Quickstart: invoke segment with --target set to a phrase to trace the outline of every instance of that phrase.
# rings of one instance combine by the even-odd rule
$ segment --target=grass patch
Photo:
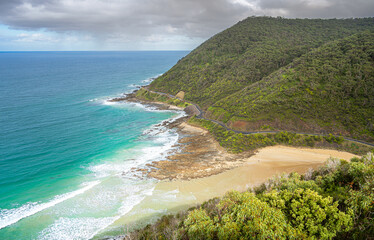
[[[151,92],[143,88],[140,88],[136,93],[136,97],[141,100],[157,102],[160,102],[184,108],[192,104],[189,103],[176,98],[172,98],[172,97],[166,95],[160,94],[153,92]]]

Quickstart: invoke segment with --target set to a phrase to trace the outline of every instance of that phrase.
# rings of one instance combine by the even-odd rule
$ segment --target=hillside
[[[333,19],[329,20],[313,19],[291,19],[264,17],[250,17],[211,38],[178,62],[174,67],[150,84],[150,89],[175,95],[178,91],[184,91],[186,100],[194,102],[207,111],[207,117],[224,122],[228,127],[238,130],[282,130],[311,133],[331,133],[354,137],[374,142],[374,108],[373,41],[374,18],[356,19]]]
[[[151,101],[159,101],[177,105],[187,103],[173,96],[184,90],[184,99],[193,105],[198,104],[203,110],[200,115],[189,118],[188,124],[207,129],[222,147],[233,153],[250,152],[262,147],[280,144],[301,147],[332,148],[367,155],[347,161],[330,158],[323,167],[302,176],[296,173],[280,177],[275,177],[262,185],[242,193],[234,191],[177,214],[164,216],[156,222],[128,234],[125,239],[358,239],[368,239],[374,235],[374,185],[374,164],[373,149],[367,145],[349,141],[339,135],[374,142],[374,18],[358,19],[290,19],[263,17],[250,17],[211,38],[178,62],[174,67],[151,83],[149,87],[142,88],[136,94],[136,98]]]
[[[294,59],[327,42],[345,37],[369,29],[374,29],[374,22],[373,18],[359,19],[333,19],[329,20],[311,19],[291,19],[264,17],[250,17],[238,23],[232,27],[214,36],[193,51],[189,55],[182,59],[171,69],[153,82],[150,87],[153,90],[175,94],[182,89],[186,94],[185,99],[198,103],[201,107],[206,108],[223,98],[228,96],[245,87],[260,80],[276,70],[291,63]]]
[[[345,136],[352,136],[368,140],[374,140],[374,32],[366,32],[348,37],[344,39],[331,42],[296,59],[289,65],[280,69],[259,81],[228,97],[219,101],[209,108],[208,115],[212,118],[218,119],[237,129],[261,129],[266,128],[317,133],[330,133],[341,134]]]

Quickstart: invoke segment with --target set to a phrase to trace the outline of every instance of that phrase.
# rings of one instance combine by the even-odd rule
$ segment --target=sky
[[[374,17],[374,0],[0,0],[0,51],[84,51],[97,50],[101,51],[112,50],[189,50],[193,49],[215,34],[250,16],[279,16],[289,18],[341,18]]]

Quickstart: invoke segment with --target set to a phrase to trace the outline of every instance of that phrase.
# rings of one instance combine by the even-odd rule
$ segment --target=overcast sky
[[[294,18],[335,18],[368,17],[374,16],[374,0],[0,0],[0,50],[191,50],[213,35],[249,16],[280,16]]]

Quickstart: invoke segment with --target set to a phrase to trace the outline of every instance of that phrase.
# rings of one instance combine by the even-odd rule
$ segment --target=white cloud
[[[59,42],[59,40],[45,35],[40,33],[22,33],[17,36],[17,39],[13,40],[16,42],[50,42],[54,43]]]

